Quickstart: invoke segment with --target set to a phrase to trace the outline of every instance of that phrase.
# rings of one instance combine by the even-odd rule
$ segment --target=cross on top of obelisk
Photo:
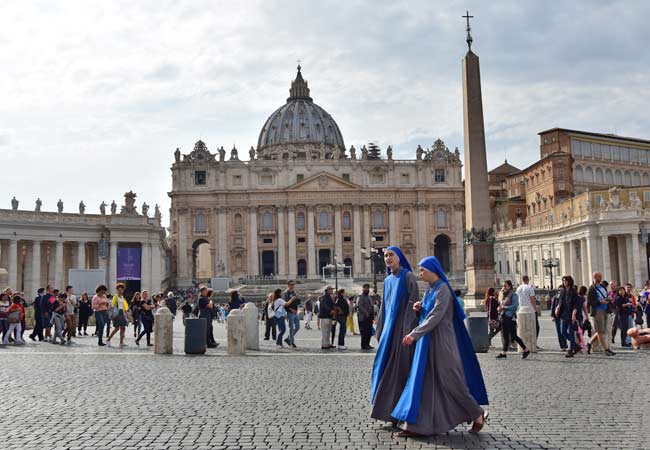
[[[474,16],[470,16],[468,11],[467,9],[466,14],[467,15],[462,16],[462,18],[466,18],[467,22],[466,30],[467,34],[466,42],[467,42],[469,50],[471,51],[471,45],[473,41],[471,34],[470,18],[474,18]]]

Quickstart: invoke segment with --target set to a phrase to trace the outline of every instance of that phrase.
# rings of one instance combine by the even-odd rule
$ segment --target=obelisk
[[[468,51],[462,62],[464,128],[464,161],[466,232],[465,244],[467,293],[464,298],[466,307],[472,309],[480,305],[484,297],[485,291],[495,283],[495,270],[493,236],[489,198],[487,163],[479,63],[479,57],[471,51],[472,40],[469,19],[473,17],[468,13],[463,17],[467,19],[467,37]]]

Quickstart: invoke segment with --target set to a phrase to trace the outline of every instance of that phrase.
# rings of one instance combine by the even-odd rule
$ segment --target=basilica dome
[[[319,146],[337,147],[341,149],[345,148],[342,135],[337,124],[329,113],[315,103],[309,95],[309,88],[301,73],[301,68],[299,65],[296,78],[291,84],[290,95],[286,103],[272,113],[265,123],[259,136],[257,149],[258,155],[264,155],[264,151],[270,147],[292,144],[308,144]]]

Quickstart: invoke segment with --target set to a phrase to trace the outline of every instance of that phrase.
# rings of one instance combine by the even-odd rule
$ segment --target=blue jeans
[[[4,318],[0,319],[0,328],[2,331],[2,339],[4,339],[4,337],[7,332],[9,327],[7,318]]]
[[[565,337],[562,333],[561,328],[561,322],[559,318],[554,320],[555,325],[559,343],[561,349],[566,349],[567,347],[567,342]]]
[[[102,338],[105,326],[108,320],[108,315],[107,311],[95,311],[96,327],[96,333],[98,338],[98,342],[102,342]]]
[[[289,329],[289,336],[288,338],[291,345],[295,344],[294,340],[297,333],[300,327],[300,322],[298,314],[288,313],[287,318],[288,325]]]
[[[345,346],[345,339],[347,326],[347,318],[337,318],[337,320],[339,327],[338,342],[338,346]]]
[[[285,317],[277,317],[276,315],[276,321],[278,329],[278,332],[276,342],[277,345],[283,345],[282,343],[282,339],[286,330],[286,326]]]
[[[575,332],[573,322],[570,320],[561,320],[561,332],[565,340],[569,342],[569,350],[573,352],[575,345]]]

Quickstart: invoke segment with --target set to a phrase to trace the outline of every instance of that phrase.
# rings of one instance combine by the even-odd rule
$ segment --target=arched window
[[[305,216],[303,212],[298,212],[297,216],[296,217],[296,228],[299,230],[304,230],[305,228]]]
[[[411,228],[411,216],[409,211],[404,211],[403,215],[402,216],[402,224],[403,228]]]
[[[207,231],[207,228],[205,216],[203,213],[198,213],[195,218],[195,232],[202,233]]]
[[[242,216],[240,213],[236,213],[234,217],[234,228],[236,232],[241,232],[243,227],[242,224]]]
[[[604,177],[603,172],[601,168],[596,168],[595,175],[595,182],[598,184],[604,184]]]
[[[622,173],[620,170],[616,170],[614,176],[614,183],[619,186],[623,184],[623,180]]]
[[[613,174],[611,170],[612,169],[607,169],[605,173],[605,184],[610,185],[614,185]]]
[[[583,170],[581,166],[575,166],[574,171],[574,178],[576,182],[582,182],[584,178],[583,177]]]
[[[650,174],[646,173],[644,173],[642,177],[642,183],[645,187],[646,186],[650,185]]]
[[[632,179],[630,171],[626,171],[624,175],[624,185],[627,186],[631,186],[632,184]]]
[[[632,183],[633,181],[633,186],[640,186],[641,184],[641,180],[640,173],[638,172],[634,172],[633,174]]]
[[[446,227],[446,214],[445,210],[441,208],[437,211],[436,216],[437,223],[437,227],[443,228]]]
[[[266,230],[272,230],[273,228],[273,216],[271,212],[267,211],[263,213],[262,228]]]
[[[344,212],[342,216],[342,223],[343,229],[349,230],[350,228],[351,230],[351,218],[349,212]]]
[[[384,215],[382,211],[378,209],[374,211],[373,218],[373,226],[376,228],[384,228]]]
[[[584,179],[585,182],[589,183],[593,183],[594,179],[594,176],[593,169],[589,166],[585,168]]]
[[[330,228],[330,214],[326,211],[321,211],[319,215],[319,228],[323,229],[327,229]]]

